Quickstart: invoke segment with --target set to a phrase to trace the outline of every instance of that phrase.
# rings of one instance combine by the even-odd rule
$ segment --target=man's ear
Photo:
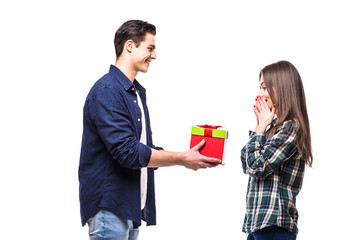
[[[128,51],[130,53],[132,52],[133,48],[135,45],[135,43],[131,40],[127,40],[124,45],[124,50]]]

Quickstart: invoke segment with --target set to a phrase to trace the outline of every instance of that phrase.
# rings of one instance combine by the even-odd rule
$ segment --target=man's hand
[[[163,167],[179,165],[183,166],[190,169],[197,170],[203,168],[214,167],[221,163],[221,160],[214,158],[204,156],[199,153],[200,149],[206,144],[204,138],[200,143],[185,152],[170,152],[162,150],[158,150],[152,149],[152,153],[151,156],[150,161],[147,167]]]
[[[221,163],[221,160],[204,156],[199,153],[200,149],[205,145],[205,140],[203,139],[200,143],[195,146],[184,153],[184,157],[183,157],[181,165],[182,165],[187,168],[195,170],[202,168],[214,167]]]

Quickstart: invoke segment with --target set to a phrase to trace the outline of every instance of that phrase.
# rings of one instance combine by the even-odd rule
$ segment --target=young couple
[[[156,29],[154,25],[138,20],[131,20],[124,23],[116,32],[114,42],[116,53],[116,65],[111,65],[108,73],[98,80],[91,89],[86,99],[83,111],[83,133],[79,169],[79,190],[82,225],[89,224],[89,236],[91,240],[104,239],[138,239],[138,228],[143,220],[149,225],[156,225],[154,180],[154,170],[159,167],[180,165],[193,170],[218,166],[220,160],[203,156],[198,152],[205,144],[204,140],[194,147],[184,152],[170,152],[155,146],[152,142],[149,114],[146,102],[145,90],[135,78],[138,72],[147,72],[151,61],[156,59],[155,44]],[[304,92],[300,75],[290,62],[282,61],[267,66],[262,69],[259,77],[260,91],[255,100],[254,111],[257,122],[256,128],[252,131],[248,142],[241,151],[241,159],[244,171],[249,177],[245,219],[243,227],[243,231],[249,234],[247,239],[296,239],[298,215],[295,204],[296,197],[300,190],[304,174],[305,164],[311,166],[312,162],[310,133]]]

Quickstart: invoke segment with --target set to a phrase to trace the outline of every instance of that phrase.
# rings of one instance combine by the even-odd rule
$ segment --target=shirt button
[[[134,100],[134,103],[136,103],[136,100]]]
[[[140,120],[142,119],[138,118],[138,122],[142,121]]]
[[[134,91],[134,87],[132,87],[131,90]]]

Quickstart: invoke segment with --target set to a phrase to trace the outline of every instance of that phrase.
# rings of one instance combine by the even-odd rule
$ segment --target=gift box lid
[[[223,139],[227,138],[227,131],[225,130],[217,129],[211,126],[207,125],[203,126],[205,127],[199,126],[193,126],[191,132],[192,135],[196,135],[201,136],[219,138],[223,138]],[[220,126],[216,126],[214,127],[218,127]]]

